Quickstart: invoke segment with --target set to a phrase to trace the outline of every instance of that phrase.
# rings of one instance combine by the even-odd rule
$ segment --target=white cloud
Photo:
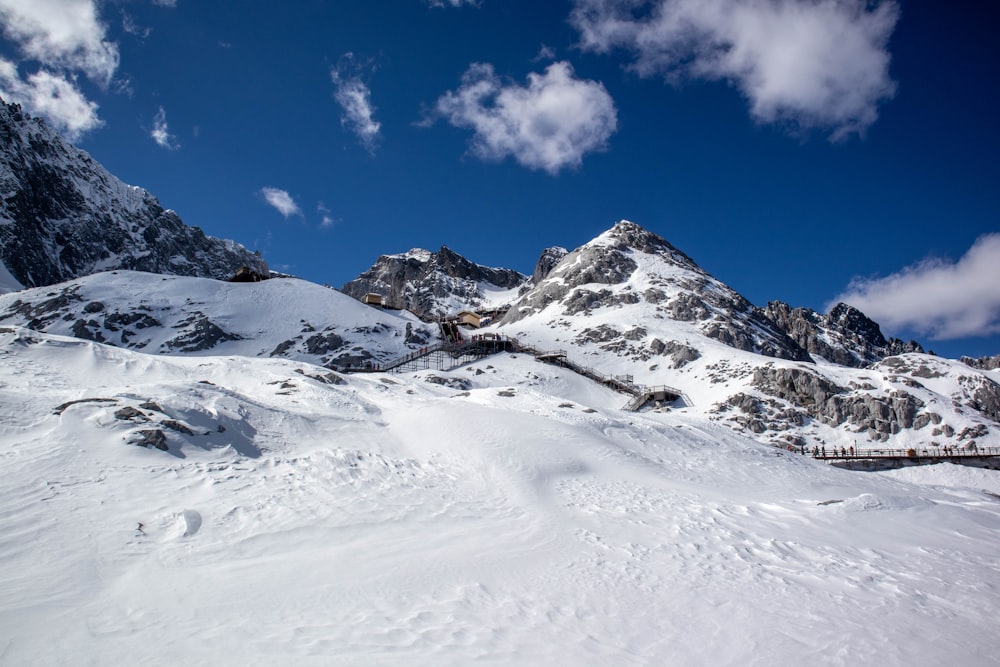
[[[479,4],[479,0],[426,0],[431,7],[459,7],[466,5],[476,6]]]
[[[502,82],[490,64],[472,64],[463,76],[460,88],[440,96],[434,111],[453,125],[474,130],[471,152],[484,160],[501,160],[509,155],[524,166],[554,174],[566,167],[580,167],[584,153],[604,149],[609,138],[617,129],[617,113],[613,100],[601,83],[575,78],[572,67],[567,61],[550,64],[543,74],[531,73],[526,86]]]
[[[158,145],[169,150],[175,150],[180,147],[174,135],[170,134],[166,118],[166,113],[162,105],[153,119],[153,128],[150,135]]]
[[[374,119],[375,108],[371,101],[371,90],[361,77],[360,70],[365,67],[356,63],[352,53],[346,53],[336,67],[331,68],[331,78],[334,84],[334,98],[342,109],[341,121],[342,125],[349,128],[357,137],[362,146],[370,153],[374,154],[382,124]]]
[[[570,22],[580,31],[582,48],[604,53],[620,48],[634,53],[634,69],[642,76],[662,75],[674,83],[689,78],[730,81],[748,98],[751,114],[759,122],[786,122],[802,128],[828,129],[834,141],[863,131],[877,119],[877,105],[893,96],[896,88],[888,73],[890,58],[886,45],[900,14],[895,1],[837,0],[575,0]]]
[[[301,216],[302,214],[298,205],[286,190],[270,187],[265,187],[261,189],[261,195],[264,197],[265,201],[281,213],[286,219],[291,216]]]
[[[109,84],[119,63],[117,44],[106,40],[106,27],[99,21],[96,3],[92,0],[0,0],[0,15],[5,36],[16,44],[22,55],[50,69],[78,70],[105,87]]]
[[[883,278],[853,280],[845,292],[835,300],[851,304],[889,329],[911,329],[936,339],[949,339],[1000,333],[1000,233],[992,233],[979,238],[961,259],[954,263],[939,259],[930,259]]]
[[[72,141],[77,141],[87,132],[104,125],[97,115],[98,105],[86,99],[77,84],[76,73],[82,73],[105,89],[109,87],[119,63],[118,45],[106,39],[106,26],[99,20],[96,0],[0,0],[0,23],[4,37],[16,47],[21,57],[21,62],[0,61],[0,92],[9,100],[19,103],[30,113],[43,117]],[[23,78],[20,73],[19,66],[29,62],[37,70]]]
[[[18,103],[32,113],[45,117],[55,129],[63,134],[71,141],[77,141],[84,133],[102,126],[103,122],[97,116],[98,105],[86,99],[74,83],[64,78],[43,70],[30,75],[24,81],[20,77],[15,64],[9,61],[0,59],[0,95],[9,102]]]
[[[331,210],[322,202],[318,202],[317,207],[317,211],[321,216],[321,221],[320,226],[323,228],[328,228],[334,225],[336,221],[334,219],[331,214]]]
[[[157,6],[169,8],[175,8],[177,4],[177,0],[153,0],[153,4]]]

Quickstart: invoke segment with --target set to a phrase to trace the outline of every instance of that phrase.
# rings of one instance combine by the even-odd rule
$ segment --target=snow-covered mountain
[[[408,353],[437,339],[437,328],[424,323],[408,312],[374,309],[329,288],[293,278],[277,278],[260,282],[240,283],[130,271],[98,273],[61,284],[0,295],[0,324],[15,325],[155,354],[226,355],[249,357],[278,357],[300,360],[330,368],[382,362]]]
[[[807,353],[750,304],[745,298],[704,271],[689,258],[662,238],[631,222],[622,221],[600,236],[563,257],[535,286],[516,302],[501,322],[510,325],[530,316],[552,318],[551,326],[566,328],[558,319],[583,315],[582,323],[595,311],[628,313],[634,310],[642,319],[650,312],[677,322],[690,323],[689,333],[719,341],[734,348],[769,356],[797,360],[808,360]],[[579,336],[623,349],[640,340],[650,343],[640,332],[642,324],[636,321],[633,327],[619,330],[609,325],[580,332]],[[627,315],[617,319],[621,325],[631,323]],[[678,362],[686,354],[678,348]],[[640,304],[647,306],[639,309],[628,308]]]
[[[800,448],[826,445],[862,447],[889,441],[894,447],[973,446],[1000,442],[1000,386],[997,374],[972,370],[967,364],[918,353],[888,356],[920,347],[884,338],[877,325],[855,309],[841,305],[825,316],[774,303],[762,310],[699,268],[692,260],[658,236],[630,222],[623,222],[563,258],[541,282],[517,300],[496,328],[543,349],[565,350],[570,357],[609,376],[631,376],[638,385],[676,387],[686,396],[687,410],[726,424],[760,441]]]
[[[423,317],[430,318],[453,315],[463,309],[487,309],[510,302],[530,278],[512,269],[486,267],[472,262],[443,245],[436,253],[417,248],[405,253],[380,256],[373,266],[341,288],[344,293],[359,299],[368,293],[380,294],[389,308],[409,309]]]
[[[22,286],[40,286],[58,283],[103,270],[127,269],[191,276],[227,278],[243,265],[267,276],[267,265],[261,257],[234,242],[206,236],[199,228],[186,226],[173,211],[165,210],[148,191],[122,183],[84,152],[72,146],[43,122],[0,99],[0,261],[7,269],[0,271],[0,287],[6,272]]]

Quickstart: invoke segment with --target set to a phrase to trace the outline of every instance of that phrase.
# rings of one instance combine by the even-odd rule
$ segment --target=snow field
[[[1000,519],[1000,472],[946,465],[876,474],[840,470],[750,441],[687,412],[622,414],[622,397],[572,374],[519,355],[498,356],[446,373],[352,376],[344,386],[328,385],[307,377],[326,371],[300,362],[226,357],[155,357],[13,328],[0,337],[0,664],[550,664],[883,665],[992,664],[1000,644],[994,632],[1000,574],[995,555]],[[132,434],[169,418],[190,427],[192,435],[167,428],[167,452],[125,444]],[[149,422],[114,417],[126,405],[142,410]],[[454,381],[451,386],[426,381],[431,374]]]

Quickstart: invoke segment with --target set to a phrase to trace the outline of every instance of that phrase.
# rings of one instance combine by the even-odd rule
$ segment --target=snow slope
[[[994,627],[1000,583],[996,554],[1000,525],[1000,472],[949,466],[875,474],[839,470],[753,442],[686,412],[632,414],[619,412],[620,396],[571,373],[521,355],[495,356],[449,373],[349,376],[346,385],[327,384],[325,369],[302,361],[228,356],[160,356],[9,326],[0,330],[0,664],[510,664],[643,665],[681,664],[992,665],[1000,646]],[[166,451],[129,444],[151,429],[164,432]]]
[[[0,323],[23,325],[36,329],[161,354],[272,356],[302,359],[331,368],[395,358],[437,339],[438,332],[409,313],[371,308],[332,289],[297,279],[273,279],[255,283],[233,283],[208,279],[127,271],[94,274],[62,284],[0,295]]]

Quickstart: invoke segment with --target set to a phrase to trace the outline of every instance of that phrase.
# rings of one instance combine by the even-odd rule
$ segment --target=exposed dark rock
[[[201,313],[197,313],[184,323],[184,333],[166,342],[164,346],[168,351],[185,352],[197,352],[211,349],[223,342],[242,340],[241,336],[227,332],[214,323]]]
[[[667,304],[666,308],[672,319],[685,322],[690,322],[706,320],[711,317],[711,312],[706,304],[697,296],[690,292],[682,292]]]
[[[143,422],[148,421],[148,417],[141,411],[131,406],[126,406],[113,413],[116,419],[124,421],[136,421]]]
[[[430,375],[425,378],[426,382],[451,388],[461,390],[468,390],[471,386],[471,382],[463,378],[458,378],[442,377],[434,375]]]
[[[289,350],[295,347],[297,340],[291,339],[278,344],[270,354],[271,357],[281,356],[285,356]]]
[[[249,266],[241,266],[229,280],[230,282],[245,283],[259,282],[268,279],[269,275],[260,272]]]
[[[923,348],[914,341],[906,342],[893,338],[886,339],[877,324],[854,307],[841,303],[837,304],[826,316],[807,308],[792,308],[781,301],[772,301],[762,313],[772,321],[794,341],[810,353],[837,364],[854,367],[864,367],[890,356],[913,352],[923,353]]]
[[[672,367],[678,369],[699,358],[701,354],[697,349],[674,341],[663,342],[655,337],[650,343],[650,349],[654,354],[672,357],[673,362]]]
[[[97,403],[115,403],[116,399],[104,398],[86,398],[84,399],[80,399],[69,401],[58,406],[54,410],[54,415],[60,415],[68,408],[73,405],[84,403],[96,402]]]
[[[546,278],[554,267],[568,254],[568,250],[561,247],[548,247],[541,254],[536,265],[532,278],[534,284],[537,284]]]
[[[582,331],[577,337],[575,342],[578,344],[607,342],[617,339],[621,336],[621,332],[609,325],[606,324],[596,328],[589,328]]]
[[[100,326],[96,321],[92,320],[87,321],[80,319],[74,323],[72,330],[73,335],[77,338],[98,342],[105,342],[106,339],[100,330]]]
[[[977,374],[973,376],[960,376],[959,381],[965,396],[965,404],[995,422],[1000,423],[1000,384],[983,375]]]
[[[169,419],[161,422],[161,425],[169,429],[193,437],[194,433],[188,426],[178,421]]]
[[[753,384],[762,391],[800,407],[812,417],[832,426],[839,426],[848,422],[874,438],[884,440],[903,429],[916,427],[918,414],[925,404],[920,399],[906,392],[896,390],[886,397],[867,393],[851,393],[816,374],[802,369],[782,369],[768,366],[755,370]],[[934,417],[929,414],[926,419],[932,421]],[[922,426],[930,422],[921,420]]]
[[[308,353],[315,355],[323,355],[341,349],[345,344],[344,339],[335,333],[323,333],[314,335],[305,340],[305,346]]]
[[[162,326],[161,322],[145,313],[139,312],[132,312],[126,313],[114,312],[106,315],[104,319],[104,327],[111,331],[117,331],[124,328],[131,327],[138,329],[142,329]]]
[[[1000,368],[1000,355],[993,356],[990,356],[978,358],[974,358],[966,356],[962,356],[959,360],[967,365],[978,370],[994,370]]]
[[[348,383],[341,376],[331,372],[323,374],[310,374],[301,369],[296,369],[297,372],[309,378],[328,385],[344,385]]]
[[[422,327],[414,328],[411,322],[406,323],[404,342],[409,345],[424,346],[434,339],[430,331]]]
[[[50,292],[45,299],[36,303],[27,302],[19,299],[14,301],[8,308],[7,312],[0,315],[0,321],[18,316],[28,320],[25,324],[28,328],[35,330],[41,330],[66,313],[72,304],[82,302],[83,298],[78,293],[80,289],[79,285],[67,285],[57,292]]]
[[[153,447],[161,451],[168,451],[168,446],[166,436],[162,430],[158,429],[151,429],[147,430],[140,430],[135,435],[139,437],[133,439],[130,444],[149,448]]]
[[[411,310],[424,318],[454,315],[441,303],[455,296],[469,308],[477,308],[483,301],[484,297],[479,283],[487,283],[501,289],[513,289],[522,285],[529,279],[515,270],[481,266],[470,261],[443,245],[436,253],[415,249],[403,254],[381,256],[372,267],[342,287],[341,291],[359,300],[367,293],[382,294],[388,307]]]
[[[0,259],[20,284],[30,287],[60,283],[101,270],[125,269],[225,279],[241,266],[250,266],[259,272],[268,273],[264,259],[233,242],[207,237],[199,228],[186,226],[173,211],[165,210],[149,192],[121,183],[84,152],[72,146],[43,122],[0,100],[0,182],[4,195],[0,199]]]

